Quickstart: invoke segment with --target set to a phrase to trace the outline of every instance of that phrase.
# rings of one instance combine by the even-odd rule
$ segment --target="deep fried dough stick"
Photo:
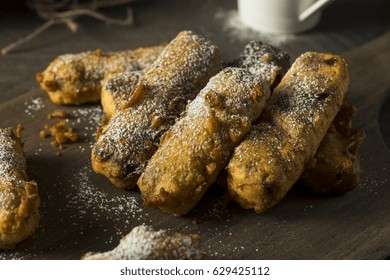
[[[207,40],[189,31],[179,32],[177,37],[170,43],[154,63],[146,69],[128,103],[127,108],[113,116],[108,125],[104,127],[92,151],[92,164],[95,172],[105,175],[117,186],[123,188],[132,188],[136,185],[136,181],[143,171],[147,161],[156,151],[160,137],[173,125],[175,120],[185,108],[188,101],[194,99],[199,91],[206,85],[208,80],[222,68],[222,60],[218,48]]]
[[[149,162],[144,172],[139,179],[138,184],[146,205],[153,206],[177,216],[185,215],[196,205],[211,184],[215,182],[219,173],[227,164],[235,146],[237,146],[250,130],[254,121],[259,117],[270,95],[269,87],[265,82],[245,69],[235,68],[226,68],[209,80],[206,87],[202,90],[194,101],[190,103],[183,117],[162,137],[159,148]]]
[[[15,245],[30,236],[38,226],[39,218],[39,214],[38,210],[40,201],[37,184],[33,181],[29,181],[26,172],[26,161],[20,136],[21,126],[18,129],[18,136],[16,136],[11,128],[0,129],[0,249],[13,249]]]
[[[312,159],[330,125],[338,112],[344,100],[349,84],[349,77],[347,65],[343,59],[335,55],[309,52],[299,57],[276,88],[258,124],[254,126],[250,134],[236,149],[228,165],[228,194],[230,198],[236,201],[243,207],[249,209],[253,208],[257,212],[261,213],[278,203],[299,178],[308,162]]]
[[[352,128],[352,119],[356,112],[356,108],[348,104],[344,104],[331,125],[320,145],[313,159],[308,164],[300,179],[300,183],[307,189],[313,192],[321,194],[344,194],[358,187],[360,179],[360,167],[358,150],[365,137],[364,130],[357,128]]]
[[[82,259],[87,260],[195,260],[204,259],[205,254],[200,247],[198,235],[185,235],[177,232],[173,232],[165,230],[156,230],[149,226],[139,226],[134,228],[131,232],[122,239],[117,247],[110,251],[102,253],[88,253],[83,256]]]
[[[155,61],[166,45],[162,44],[157,46],[140,48],[133,50],[113,52],[92,51],[84,52],[77,54],[67,54],[59,56],[42,72],[37,74],[37,80],[40,84],[42,89],[46,91],[54,104],[72,104],[76,105],[91,102],[97,102],[100,100],[102,81],[107,74],[119,73],[142,70]]]
[[[357,110],[352,106],[344,104],[334,120],[322,141],[314,158],[310,161],[300,179],[305,188],[313,192],[323,194],[343,194],[354,189],[359,185],[360,173],[360,168],[358,150],[360,145],[364,139],[364,131],[361,129],[356,129],[352,128],[352,119]],[[260,75],[268,82],[272,89],[277,85],[290,67],[288,57],[286,53],[272,46],[259,42],[251,41],[244,49],[239,58],[234,64],[235,66],[245,68],[252,72]],[[227,185],[221,179],[223,185]]]

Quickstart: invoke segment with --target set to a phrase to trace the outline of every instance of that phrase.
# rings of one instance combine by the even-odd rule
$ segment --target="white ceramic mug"
[[[267,33],[297,33],[305,31],[314,27],[319,22],[321,15],[321,10],[334,0],[238,0],[238,9],[241,20],[247,25],[252,28]]]

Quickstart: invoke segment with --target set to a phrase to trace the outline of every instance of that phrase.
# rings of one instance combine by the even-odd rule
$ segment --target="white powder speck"
[[[32,118],[35,118],[34,112],[40,111],[41,109],[45,108],[45,105],[42,98],[41,97],[37,97],[30,100],[30,102],[25,102],[24,105],[26,106],[25,113]]]

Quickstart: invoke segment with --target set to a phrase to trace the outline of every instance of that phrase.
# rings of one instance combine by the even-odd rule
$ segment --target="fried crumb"
[[[23,129],[24,129],[23,125],[19,124],[18,123],[16,130],[16,134],[19,139],[21,139]]]
[[[41,130],[39,134],[39,137],[42,139],[46,138],[48,135],[46,132],[47,131]]]
[[[199,223],[199,219],[200,218],[196,217],[192,219],[191,218],[191,222],[193,225],[197,225]]]
[[[49,118],[47,119],[58,118],[65,118],[69,115],[68,114],[65,110],[58,109],[60,110],[56,110],[51,113],[49,113],[47,117]]]
[[[57,156],[61,156],[61,153],[60,152],[56,152],[55,155],[55,156],[59,157]]]
[[[63,143],[64,145],[70,141],[73,142],[77,142],[79,138],[79,137],[78,133],[73,130],[72,128],[68,128],[65,120],[63,120],[52,126],[46,124],[45,127],[49,132],[49,133],[44,130],[43,129],[40,133],[40,137],[41,139],[46,138],[50,134],[53,138],[54,136],[54,140],[50,142],[50,146],[51,145],[60,149],[64,149]]]

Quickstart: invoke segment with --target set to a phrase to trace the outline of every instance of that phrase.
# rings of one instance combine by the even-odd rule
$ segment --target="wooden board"
[[[121,236],[129,232],[135,225],[146,224],[159,228],[171,229],[185,233],[200,233],[202,245],[210,258],[225,259],[383,259],[390,256],[390,190],[389,186],[390,154],[382,140],[378,125],[378,117],[381,107],[389,94],[389,58],[390,32],[378,39],[343,55],[351,66],[351,87],[348,99],[360,110],[354,124],[365,129],[367,137],[361,151],[361,158],[363,173],[360,188],[342,197],[313,196],[293,189],[281,203],[265,214],[259,215],[230,203],[225,209],[222,202],[222,191],[214,185],[195,210],[185,217],[177,218],[153,208],[143,208],[139,192],[115,189],[104,177],[94,174],[90,166],[90,146],[94,140],[93,135],[101,114],[101,108],[96,105],[76,107],[61,107],[52,104],[45,93],[38,89],[31,91],[0,106],[0,127],[13,126],[21,122],[25,127],[24,136],[29,176],[38,182],[42,202],[40,227],[32,238],[22,243],[13,251],[0,251],[0,259],[18,258],[27,259],[79,259],[82,254],[89,251],[104,251],[116,246]],[[81,142],[66,147],[61,156],[55,157],[57,150],[49,144],[50,139],[40,140],[38,134],[46,122],[52,124],[59,120],[47,120],[47,114],[58,108],[64,108],[70,113],[69,122],[82,136]]]

